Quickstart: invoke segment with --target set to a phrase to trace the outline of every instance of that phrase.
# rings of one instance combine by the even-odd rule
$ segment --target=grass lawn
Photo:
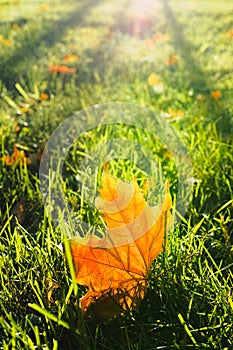
[[[233,349],[233,136],[233,110],[232,99],[233,77],[233,7],[231,1],[203,0],[188,1],[174,0],[87,0],[9,1],[0,1],[0,266],[0,349],[92,350],[113,349],[137,350],[172,349]],[[59,246],[66,241],[64,218],[60,217],[60,229],[48,214],[52,200],[44,205],[40,189],[39,170],[42,151],[55,129],[67,118],[77,111],[79,120],[91,118],[100,125],[85,133],[73,144],[64,160],[62,189],[69,204],[77,214],[78,218],[92,225],[100,221],[99,213],[90,204],[98,186],[104,160],[93,159],[95,151],[88,157],[93,148],[110,139],[124,140],[113,146],[119,158],[109,160],[109,172],[128,181],[135,175],[140,187],[151,174],[154,181],[149,181],[151,191],[146,200],[152,204],[160,201],[164,181],[169,179],[172,197],[175,202],[179,185],[192,189],[192,196],[185,198],[186,211],[178,213],[179,221],[169,233],[166,248],[156,259],[151,268],[147,293],[137,310],[129,311],[123,316],[106,323],[89,321],[82,314],[78,305],[79,297],[85,294],[85,287],[76,285],[72,272],[72,264],[66,260]],[[144,108],[148,108],[155,121],[169,126],[185,145],[188,158],[177,165],[171,149],[153,135],[154,121],[148,118]],[[184,167],[190,158],[192,165],[192,177],[180,180],[177,166]],[[124,125],[118,117],[121,113],[139,120],[143,127]],[[105,111],[101,104],[106,104],[106,114],[111,112],[115,125],[100,126]],[[91,194],[85,183],[90,177],[93,185]],[[84,156],[91,161],[80,171]],[[54,179],[48,180],[48,192],[53,189]],[[157,165],[153,174],[151,154]],[[134,145],[135,141],[144,147],[138,150]],[[146,147],[150,150],[149,163],[147,159]],[[87,112],[87,107],[95,106]]]

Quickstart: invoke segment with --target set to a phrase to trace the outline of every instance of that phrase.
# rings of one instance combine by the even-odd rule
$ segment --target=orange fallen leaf
[[[18,23],[14,23],[13,22],[12,27],[14,30],[18,30],[19,28],[19,24]]]
[[[191,9],[191,10],[196,8],[196,2],[192,1],[190,1],[187,5],[188,8]]]
[[[176,119],[180,119],[184,116],[184,112],[183,111],[179,109],[178,111],[174,111],[174,110],[170,108],[168,111],[169,114],[171,118]]]
[[[167,58],[165,61],[165,64],[168,65],[172,65],[176,64],[179,58],[179,56],[174,54],[173,54],[168,57]]]
[[[9,39],[5,39],[1,34],[0,37],[0,43],[5,46],[11,46],[12,44],[12,43]]]
[[[130,310],[138,306],[144,296],[148,282],[148,278],[152,262],[163,249],[165,230],[169,228],[172,222],[170,210],[172,203],[169,191],[166,192],[163,204],[151,208],[146,201],[135,179],[129,183],[113,177],[105,169],[102,175],[101,189],[99,191],[100,196],[96,200],[96,207],[102,212],[104,220],[107,225],[107,235],[103,239],[93,235],[86,238],[75,238],[70,240],[70,246],[76,274],[77,283],[88,287],[88,292],[80,299],[83,312],[91,319],[97,321],[105,321],[118,316],[126,310]]]
[[[44,93],[41,93],[39,97],[41,101],[42,100],[47,100],[49,98],[48,94]]]
[[[64,62],[76,62],[78,59],[78,55],[74,54],[67,54],[63,59]]]
[[[233,38],[233,29],[229,29],[226,33],[226,36],[229,38]]]
[[[45,3],[42,3],[41,5],[41,9],[44,11],[48,11],[49,10],[49,6]]]
[[[216,100],[220,99],[222,95],[221,91],[217,90],[216,91],[212,91],[211,94],[212,98]]]
[[[154,40],[152,38],[148,38],[150,39],[146,39],[144,42],[144,44],[147,48],[151,48],[154,47]]]
[[[11,46],[12,44],[13,43],[9,40],[7,38],[4,42],[4,45],[7,46]]]
[[[100,44],[100,40],[97,39],[92,41],[92,46],[95,47],[99,46]]]
[[[14,150],[12,154],[13,155],[4,155],[2,158],[3,162],[8,166],[13,166],[18,164],[19,163],[24,164],[24,160],[26,159],[26,163],[29,164],[30,164],[30,160],[28,159],[27,158],[23,150],[19,150],[16,146],[14,146]]]
[[[14,130],[16,134],[19,134],[21,130],[21,126],[19,124],[15,124],[14,126]]]
[[[67,66],[63,65],[50,65],[49,72],[52,74],[58,72],[56,73],[67,74],[73,74],[77,71],[76,70],[75,68],[71,68]]]
[[[157,41],[165,41],[169,40],[169,35],[167,34],[158,33],[154,35],[154,40]]]

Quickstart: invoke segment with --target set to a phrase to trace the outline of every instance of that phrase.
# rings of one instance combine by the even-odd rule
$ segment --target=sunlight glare
[[[151,11],[152,13],[154,8],[155,10],[156,0],[132,0],[131,5],[130,3],[131,11],[131,15],[135,15],[137,17],[147,16],[151,16]]]

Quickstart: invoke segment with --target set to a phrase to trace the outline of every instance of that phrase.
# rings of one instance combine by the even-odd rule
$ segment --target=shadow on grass
[[[212,81],[210,78],[210,73],[207,74],[201,67],[197,58],[193,54],[195,51],[195,46],[189,41],[185,38],[184,33],[183,27],[177,20],[170,6],[168,0],[163,0],[164,11],[166,16],[167,21],[170,25],[172,31],[171,35],[173,40],[174,46],[177,50],[181,57],[184,63],[184,68],[187,73],[188,84],[188,88],[192,88],[198,92],[206,93],[210,94],[211,90],[215,90],[212,85]],[[218,131],[221,133],[224,138],[229,138],[232,134],[232,127],[233,127],[231,114],[228,108],[224,107],[224,105],[219,108],[214,108],[210,104],[207,108],[207,114],[211,116],[212,121],[216,121]],[[219,75],[224,77],[232,73],[227,70],[222,69],[219,73]],[[217,72],[213,70],[212,74],[216,74]]]
[[[16,23],[20,26],[21,26],[27,23],[28,19],[23,17],[19,18],[18,18],[16,22],[16,20],[8,21],[1,21],[0,23],[0,27],[2,27],[8,25],[12,26],[13,25]]]
[[[182,57],[184,63],[184,67],[187,72],[189,72],[189,82],[190,87],[192,87],[200,89],[201,85],[204,89],[208,86],[204,71],[201,69],[192,53],[194,50],[193,45],[184,37],[183,32],[183,28],[177,21],[171,9],[167,0],[163,0],[164,10],[167,19],[167,23],[169,23],[172,29],[172,33],[173,39],[175,46]]]
[[[13,51],[11,55],[3,59],[0,63],[0,77],[2,81],[6,86],[9,89],[13,88],[16,82],[18,82],[20,77],[24,76],[29,69],[31,68],[29,63],[30,61],[31,65],[35,64],[36,59],[41,57],[42,53],[41,54],[40,49],[44,46],[49,48],[57,42],[64,34],[66,30],[77,26],[81,27],[83,24],[83,20],[86,15],[92,7],[97,5],[100,0],[91,0],[87,1],[84,1],[82,5],[80,6],[73,12],[66,17],[57,21],[52,20],[49,24],[45,23],[45,29],[38,34],[36,31],[39,30],[36,28],[31,34],[31,40],[29,41],[25,40],[19,48],[18,47]]]

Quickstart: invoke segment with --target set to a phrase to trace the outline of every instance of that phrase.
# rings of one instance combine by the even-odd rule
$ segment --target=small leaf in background
[[[172,217],[170,211],[172,203],[170,193],[166,192],[163,203],[155,207],[149,207],[135,179],[129,183],[114,177],[104,170],[99,191],[100,196],[96,200],[96,206],[102,213],[108,229],[106,237],[102,238],[93,235],[85,238],[75,238],[70,240],[71,252],[75,269],[77,283],[88,287],[88,291],[81,299],[82,310],[88,318],[94,321],[107,321],[120,315],[126,311],[137,307],[144,296],[148,282],[148,276],[152,262],[163,249],[165,231],[172,225]],[[123,238],[126,243],[119,244]]]
[[[229,29],[226,33],[226,36],[229,38],[233,38],[233,29]]]
[[[23,130],[26,131],[28,130],[28,126],[29,126],[28,122],[24,121],[20,122],[19,120],[18,122],[14,123],[14,132],[16,133],[17,137]],[[15,146],[17,147],[17,143]]]
[[[192,10],[196,8],[197,6],[196,2],[193,1],[189,1],[191,2],[188,2],[187,7]]]
[[[165,64],[168,65],[172,65],[176,64],[179,59],[179,56],[175,54],[170,54],[172,55],[169,55],[165,61]]]
[[[170,117],[174,120],[178,120],[184,117],[184,112],[181,110],[180,109],[176,111],[170,108],[168,111]]]
[[[14,23],[13,22],[12,27],[15,31],[19,29],[19,24],[18,23]]]
[[[17,135],[20,133],[21,129],[21,125],[19,124],[15,124],[14,126],[14,130]]]
[[[14,150],[12,154],[13,155],[4,155],[2,158],[3,162],[8,166],[14,166],[20,163],[23,164],[24,164],[24,160],[26,159],[26,163],[29,164],[30,164],[30,159],[27,158],[24,151],[23,150],[19,150],[18,147],[14,146]]]
[[[49,10],[49,6],[45,3],[41,4],[41,9],[44,11],[48,11]]]
[[[93,40],[91,44],[93,47],[96,47],[100,45],[100,40],[96,39],[97,40]]]
[[[147,48],[151,48],[154,47],[154,39],[152,38],[148,38],[150,39],[146,39],[144,42],[144,44]]]
[[[12,42],[8,39],[4,38],[2,34],[0,34],[0,47],[1,45],[6,46],[11,46],[12,44]]]
[[[156,33],[153,37],[145,40],[144,43],[147,48],[151,48],[154,47],[155,43],[155,42],[162,41],[168,41],[170,37],[169,36],[168,34]]]
[[[212,90],[211,95],[214,100],[217,100],[221,98],[222,96],[222,95],[221,91],[217,90],[214,91],[213,92]]]
[[[168,34],[166,34],[158,33],[154,35],[154,40],[157,41],[168,41],[169,39],[170,38]]]
[[[76,62],[78,59],[78,55],[74,54],[67,54],[63,59],[64,62],[73,63],[71,62]]]
[[[44,93],[41,93],[39,97],[41,101],[42,100],[48,100],[49,97],[48,94]]]
[[[72,74],[76,73],[76,69],[75,68],[71,68],[67,66],[63,65],[50,65],[49,71],[51,74],[55,73],[68,74]]]

